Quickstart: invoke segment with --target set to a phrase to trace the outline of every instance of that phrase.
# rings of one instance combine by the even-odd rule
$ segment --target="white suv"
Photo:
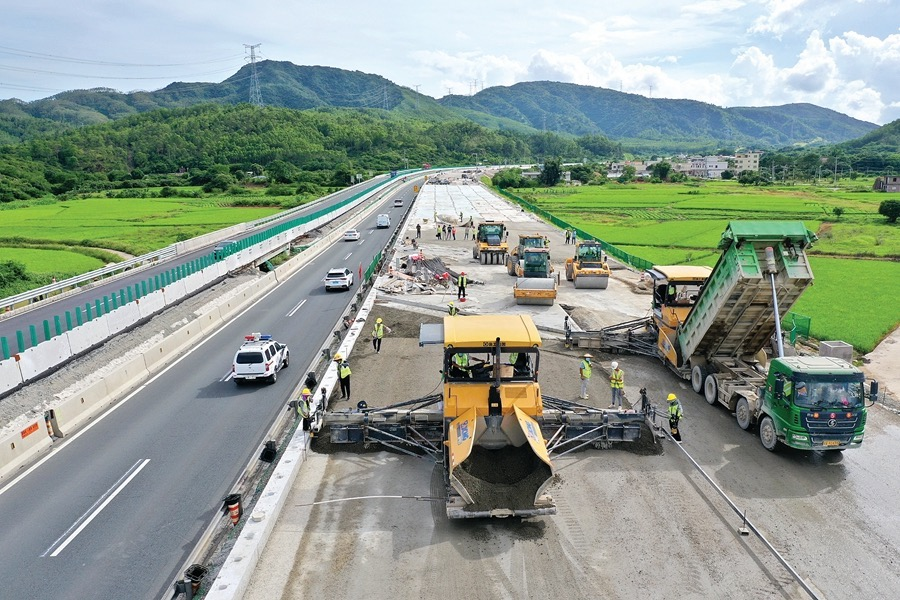
[[[275,383],[278,371],[283,368],[287,368],[289,364],[289,350],[287,346],[272,339],[272,335],[263,335],[259,333],[254,333],[246,336],[244,342],[234,356],[232,371],[233,378],[236,384],[240,384],[246,380],[267,379],[269,383]]]

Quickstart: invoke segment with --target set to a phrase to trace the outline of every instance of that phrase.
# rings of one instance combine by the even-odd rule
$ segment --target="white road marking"
[[[40,556],[45,558],[55,546],[59,545],[49,556],[57,557],[99,514],[137,475],[150,461],[150,458],[138,461],[110,488],[65,532]]]
[[[351,255],[352,257],[352,252],[351,252],[345,256],[343,260],[345,261],[350,258]]]
[[[298,303],[295,307],[291,309],[287,315],[289,317],[293,316],[303,305],[307,300],[308,299],[304,299]]]

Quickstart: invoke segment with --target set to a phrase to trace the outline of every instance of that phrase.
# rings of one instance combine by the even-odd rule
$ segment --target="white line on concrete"
[[[345,256],[343,260],[345,261],[351,257],[353,253],[351,252]]]
[[[59,545],[49,556],[54,557],[58,556],[99,514],[140,472],[150,461],[150,458],[138,461],[110,488],[65,532],[40,556],[45,558],[55,546]]]
[[[291,317],[306,303],[307,299],[303,299],[293,308],[289,312],[286,316]]]

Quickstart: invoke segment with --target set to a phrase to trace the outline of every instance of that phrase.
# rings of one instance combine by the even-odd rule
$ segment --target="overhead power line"
[[[201,61],[194,61],[187,63],[135,63],[117,62],[96,60],[72,57],[68,57],[0,46],[0,54],[5,54],[51,61],[84,64],[124,67],[150,67],[148,68],[191,66],[233,61],[242,56],[238,54]]]

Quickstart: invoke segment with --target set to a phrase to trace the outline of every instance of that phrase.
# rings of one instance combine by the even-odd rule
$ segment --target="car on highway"
[[[219,259],[225,257],[225,250],[238,242],[234,240],[224,240],[217,243],[213,248],[214,258]]]
[[[395,198],[397,199],[394,199],[393,204],[394,207],[402,207],[403,205],[403,200],[399,198]]]
[[[387,214],[378,214],[376,218],[376,228],[389,228],[391,225],[390,216]]]
[[[337,290],[341,289],[348,290],[353,286],[353,272],[346,268],[334,268],[329,270],[325,278],[325,286],[327,291]]]
[[[290,358],[287,345],[276,341],[268,334],[253,333],[246,336],[241,346],[235,354],[232,367],[232,377],[236,384],[259,379],[264,379],[271,383],[275,383],[278,371],[288,367]]]
[[[343,241],[356,241],[360,239],[360,232],[355,229],[349,229],[343,233]]]

